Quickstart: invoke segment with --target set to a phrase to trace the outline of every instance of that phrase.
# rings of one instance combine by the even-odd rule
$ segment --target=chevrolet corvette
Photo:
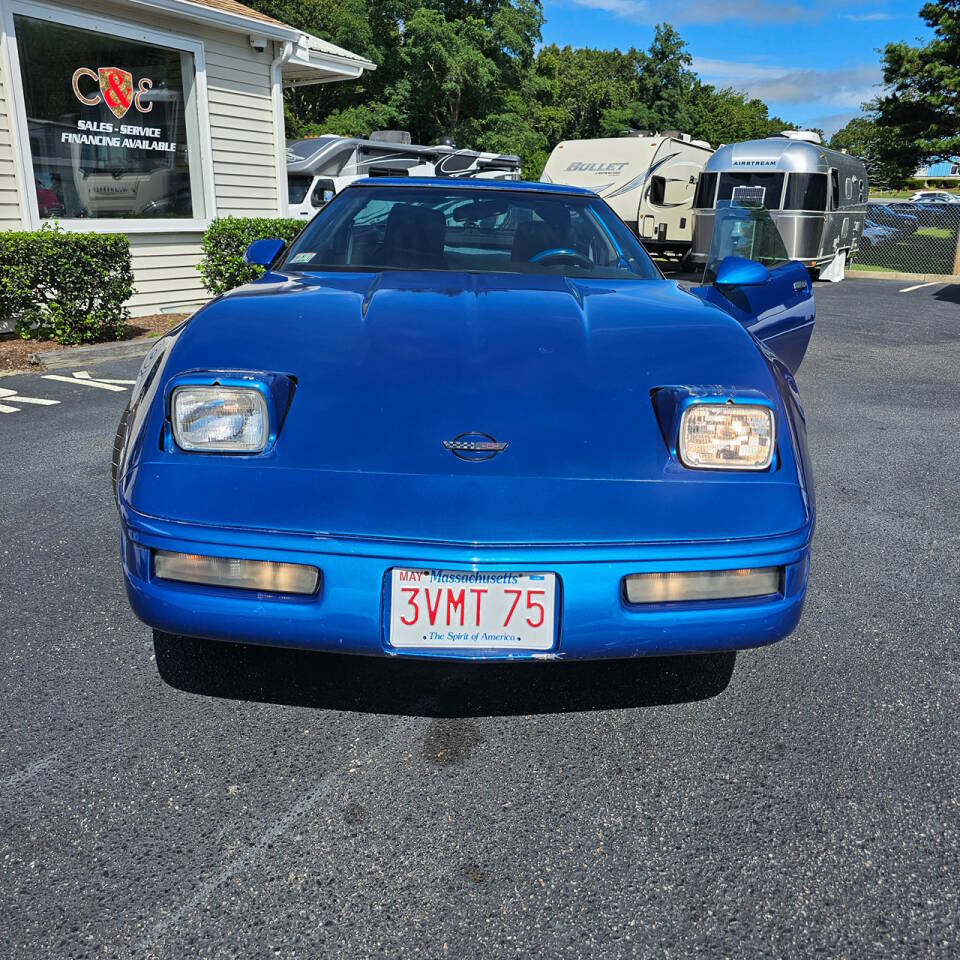
[[[799,622],[806,589],[815,510],[804,417],[794,377],[814,328],[813,288],[803,266],[789,260],[765,209],[732,205],[717,214],[713,251],[702,284],[688,287],[664,278],[632,232],[591,192],[552,184],[399,179],[359,180],[332,200],[289,245],[271,238],[250,244],[245,259],[264,268],[263,277],[214,300],[157,342],[143,363],[116,437],[113,473],[121,524],[122,567],[130,604],[160,643],[174,636],[387,656],[483,659],[589,659],[725,651],[767,644],[785,638]]]

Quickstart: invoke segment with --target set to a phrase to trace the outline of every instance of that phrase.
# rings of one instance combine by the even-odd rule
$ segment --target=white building
[[[197,269],[201,236],[213,217],[287,215],[283,87],[355,79],[375,65],[352,53],[265,16],[233,0],[0,0],[0,229],[35,229],[55,219],[66,229],[125,233],[132,247],[136,293],[129,306],[135,315],[195,305],[208,298]]]

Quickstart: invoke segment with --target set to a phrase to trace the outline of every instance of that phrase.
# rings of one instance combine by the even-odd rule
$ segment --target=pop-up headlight
[[[683,464],[689,467],[713,469],[764,470],[771,466],[774,448],[774,413],[768,406],[739,403],[694,403],[684,410],[680,424],[679,455]]]

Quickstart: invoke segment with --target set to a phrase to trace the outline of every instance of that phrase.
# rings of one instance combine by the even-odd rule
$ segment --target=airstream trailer
[[[706,262],[713,237],[715,210],[726,203],[762,206],[769,210],[780,232],[790,257],[804,263],[815,274],[832,262],[841,251],[850,259],[857,253],[865,219],[868,184],[865,164],[855,157],[823,147],[817,134],[804,131],[787,131],[778,136],[723,146],[714,153],[701,175],[696,191],[694,236],[691,259],[700,265]]]
[[[631,136],[559,142],[547,160],[540,180],[587,188],[600,195],[636,234],[647,249],[652,253],[682,256],[689,250],[693,235],[693,202],[698,177],[713,152],[709,144],[675,130],[656,134],[639,130]]]
[[[448,142],[430,146],[412,144],[407,131],[377,131],[367,139],[329,135],[287,142],[288,197],[290,216],[309,219],[332,197],[350,183],[364,177],[399,176],[472,177],[490,179],[519,180],[521,175],[520,160],[517,156],[458,149]]]

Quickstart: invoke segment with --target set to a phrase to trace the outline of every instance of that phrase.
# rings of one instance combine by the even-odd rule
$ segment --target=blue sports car
[[[717,213],[714,250],[703,285],[688,289],[664,279],[627,226],[593,193],[551,184],[372,178],[343,190],[286,249],[280,240],[257,240],[246,260],[267,268],[261,279],[215,300],[156,343],[144,362],[117,434],[113,473],[122,529],[122,564],[130,603],[161,644],[180,636],[377,655],[482,659],[607,658],[722,651],[771,643],[789,634],[801,617],[815,505],[803,414],[793,376],[813,331],[811,280],[802,265],[789,261],[766,209],[732,206]]]

